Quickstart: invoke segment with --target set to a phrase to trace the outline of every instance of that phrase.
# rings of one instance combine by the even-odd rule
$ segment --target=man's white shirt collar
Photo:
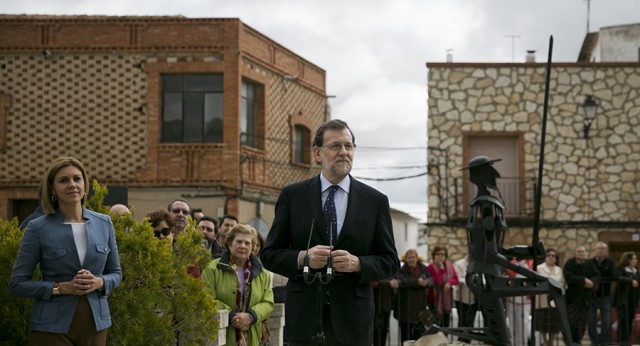
[[[337,184],[344,192],[349,193],[350,189],[350,177],[348,174],[346,177]],[[321,192],[325,191],[333,185],[334,185],[325,178],[322,172],[321,172],[320,176],[321,184]]]

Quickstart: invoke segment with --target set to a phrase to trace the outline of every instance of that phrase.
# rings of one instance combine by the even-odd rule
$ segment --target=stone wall
[[[280,346],[284,344],[284,303],[276,303],[273,311],[268,321],[268,325],[270,333],[269,345],[276,346]],[[215,342],[211,343],[206,346],[219,346],[226,345],[226,328],[228,328],[229,310],[219,310],[217,318],[218,316],[219,327],[218,336]]]
[[[601,238],[600,233],[613,232],[632,233],[638,231],[637,223],[640,218],[640,77],[640,63],[631,63],[567,64],[552,65],[540,220],[557,224],[566,222],[567,226],[542,229],[540,234],[547,247],[556,247],[562,253],[580,243],[590,243]],[[526,177],[537,177],[544,99],[546,64],[457,64],[435,63],[428,65],[428,130],[428,162],[445,162],[447,167],[442,167],[451,181],[463,177],[460,168],[464,166],[464,136],[471,134],[512,133],[522,135],[524,139],[519,164]],[[454,226],[446,213],[442,212],[443,196],[461,196],[462,186],[445,185],[430,176],[429,183],[429,244],[449,244],[453,255],[466,252],[466,233],[463,220]],[[598,103],[596,117],[585,139],[582,104],[588,94]],[[504,243],[531,243],[530,223],[519,228],[512,226]],[[623,227],[625,223],[635,227]]]
[[[268,320],[268,325],[270,333],[269,345],[274,346],[284,345],[284,337],[285,315],[285,307],[284,303],[276,303],[269,319]]]

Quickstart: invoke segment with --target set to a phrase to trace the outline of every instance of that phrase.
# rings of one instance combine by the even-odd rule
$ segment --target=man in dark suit
[[[285,306],[286,330],[285,336],[290,345],[313,345],[322,343],[323,335],[328,345],[371,345],[373,332],[374,298],[370,282],[387,278],[396,273],[399,268],[399,262],[394,242],[388,198],[376,190],[354,179],[350,174],[355,147],[355,137],[346,123],[340,120],[332,120],[323,124],[316,132],[313,143],[314,160],[323,167],[319,176],[285,187],[280,194],[275,210],[275,217],[262,254],[262,261],[268,270],[288,277]],[[303,270],[306,262],[311,272],[305,277]],[[327,262],[333,265],[333,272],[328,275]]]
[[[592,346],[604,346],[608,344],[610,340],[611,328],[611,309],[612,305],[611,286],[617,276],[616,273],[616,264],[608,255],[608,245],[601,241],[596,243],[595,252],[595,256],[589,260],[594,264],[600,275],[599,283],[596,285],[592,302],[590,306],[588,321],[588,332]],[[600,328],[598,329],[597,317],[600,316]]]
[[[587,260],[587,252],[585,246],[579,246],[574,249],[575,256],[567,261],[565,264],[563,272],[568,287],[565,294],[568,314],[573,342],[580,344],[586,328],[589,309],[592,302],[594,291],[600,279],[600,275],[595,265],[592,261]]]

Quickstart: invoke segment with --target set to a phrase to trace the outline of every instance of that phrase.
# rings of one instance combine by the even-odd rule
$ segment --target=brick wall
[[[11,96],[12,102],[7,115],[6,140],[5,150],[0,151],[0,160],[5,168],[0,171],[0,184],[10,184],[19,181],[37,184],[50,161],[56,156],[71,155],[79,158],[86,164],[91,176],[113,181],[124,181],[135,177],[135,172],[143,166],[147,132],[145,115],[137,109],[145,104],[146,92],[145,77],[142,71],[134,66],[139,58],[135,55],[88,54],[70,53],[51,56],[48,60],[37,54],[3,55],[0,63],[6,66],[0,79],[0,92]]]
[[[15,16],[0,15],[0,161],[0,188],[9,191],[19,184],[35,189],[49,162],[59,155],[74,155],[83,161],[91,178],[109,184],[166,188],[185,186],[221,187],[231,197],[228,210],[240,212],[238,198],[262,199],[273,203],[281,186],[318,174],[316,165],[291,165],[291,116],[304,117],[312,132],[325,119],[325,72],[321,69],[236,19],[192,19],[180,17]],[[176,144],[160,143],[162,105],[160,79],[162,73],[195,73],[199,72],[224,73],[224,143],[206,144]],[[265,101],[261,129],[263,146],[257,149],[241,147],[239,143],[240,89],[244,77],[263,84]],[[7,214],[6,201],[0,202],[0,218]],[[297,76],[297,81],[287,80],[283,76]]]

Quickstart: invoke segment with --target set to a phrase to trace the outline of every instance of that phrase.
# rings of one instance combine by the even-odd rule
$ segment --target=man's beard
[[[334,163],[331,170],[335,175],[336,176],[345,176],[349,174],[351,170],[352,166],[350,161],[346,159],[345,159]]]

